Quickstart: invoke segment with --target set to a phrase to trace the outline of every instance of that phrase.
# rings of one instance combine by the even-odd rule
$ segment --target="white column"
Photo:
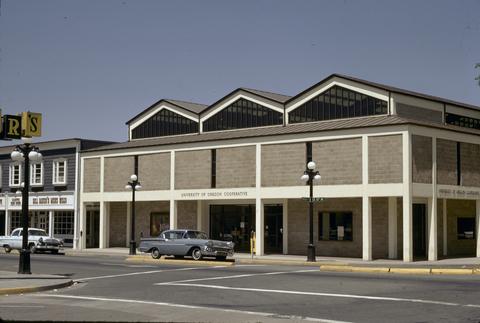
[[[437,149],[436,151],[437,144],[436,137],[432,137],[432,198],[428,199],[428,253],[428,261],[434,261],[438,260],[438,211],[437,188]]]
[[[282,227],[283,232],[282,236],[283,246],[283,254],[288,254],[288,199],[284,199],[282,208],[283,212]]]
[[[170,229],[177,229],[178,218],[177,215],[177,201],[175,200],[170,200],[170,213],[169,217],[170,221]]]
[[[203,204],[201,200],[197,200],[197,230],[201,231],[205,231],[203,227]]]
[[[77,241],[75,238],[74,242],[77,245],[74,245],[74,249],[85,249],[86,247],[86,210],[85,206],[83,202],[80,202],[79,209],[79,213],[78,215],[79,219],[79,223],[78,234],[75,235],[78,239]]]
[[[428,219],[428,261],[435,261],[438,259],[437,238],[438,234],[437,217],[437,199],[432,198],[428,198],[428,203],[427,207]]]
[[[100,216],[99,227],[99,248],[107,248],[108,235],[107,224],[108,226],[107,215],[107,206],[108,202],[105,202],[101,201],[100,203],[99,218]]]
[[[11,211],[6,211],[5,214],[5,235],[9,235],[11,231]]]
[[[480,221],[480,200],[476,200],[476,232],[477,240],[476,253],[477,257],[480,257],[480,241],[479,237]]]
[[[447,200],[445,199],[443,199],[442,215],[443,221],[443,256],[447,256],[448,252],[447,247],[448,247],[447,242],[448,237],[447,224]]]
[[[371,197],[367,196],[363,196],[362,199],[362,256],[363,260],[368,260],[366,261],[372,260],[372,222]]]
[[[128,247],[129,247],[131,239],[131,219],[132,221],[131,206],[132,202],[127,202],[126,219],[126,237],[125,246]]]
[[[264,204],[261,198],[257,197],[256,200],[256,209],[255,207],[256,213],[255,222],[256,242],[255,247],[256,251],[256,255],[260,256],[264,255]]]
[[[49,213],[49,229],[48,231],[49,235],[53,237],[54,235],[54,211],[50,210]]]
[[[388,259],[396,259],[398,256],[397,233],[398,235],[397,228],[397,197],[389,197],[388,200]]]
[[[403,261],[408,262],[413,261],[413,243],[412,212],[412,195],[411,172],[411,155],[411,141],[410,134],[408,131],[403,134],[402,138],[403,154],[403,187],[404,185],[403,201]]]

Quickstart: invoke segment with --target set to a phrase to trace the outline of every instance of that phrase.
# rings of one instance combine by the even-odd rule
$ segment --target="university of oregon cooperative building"
[[[314,196],[323,198],[314,205],[314,239],[318,256],[360,257],[364,259],[391,258],[407,261],[425,258],[431,260],[447,257],[480,255],[477,236],[480,213],[480,107],[404,90],[345,76],[334,74],[293,97],[251,89],[239,88],[209,106],[174,100],[160,100],[128,121],[129,141],[88,150],[81,153],[81,184],[80,217],[75,233],[75,248],[127,247],[129,241],[131,191],[124,189],[131,175],[136,173],[143,188],[136,193],[136,239],[156,235],[165,228],[187,228],[203,230],[214,238],[234,240],[237,251],[248,251],[250,231],[256,230],[256,253],[306,254],[308,241],[308,186],[301,180],[307,161],[313,160],[322,178],[314,187]]]

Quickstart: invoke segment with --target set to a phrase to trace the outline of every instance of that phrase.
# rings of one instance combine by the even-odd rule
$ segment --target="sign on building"
[[[30,112],[24,112],[20,115],[2,115],[0,110],[0,116],[1,120],[0,125],[0,140],[20,139],[23,137],[41,137],[42,120],[42,116],[40,113]]]

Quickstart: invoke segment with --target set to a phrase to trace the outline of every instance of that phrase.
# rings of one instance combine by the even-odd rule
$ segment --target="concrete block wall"
[[[109,209],[110,210],[109,217],[109,231],[110,229],[109,238],[109,247],[126,247],[126,236],[127,224],[127,202],[110,202]]]
[[[161,153],[157,154],[141,155],[138,158],[138,177],[140,182],[142,186],[142,190],[166,190],[170,189],[170,161],[171,157],[170,153]]]
[[[130,176],[135,172],[134,165],[134,156],[128,156],[124,157],[109,157],[104,159],[104,192],[121,192],[126,191],[125,186],[130,179]]]
[[[374,259],[388,259],[388,198],[382,198],[372,198],[372,255]]]
[[[376,136],[368,138],[368,152],[369,166],[368,164],[369,180],[369,184],[384,183],[401,183],[403,180],[403,162],[402,135],[389,135],[387,136]]]
[[[188,229],[197,230],[197,201],[177,201],[177,212],[178,216],[177,223],[179,229]]]
[[[83,184],[83,192],[100,192],[100,158],[90,158],[88,159],[84,159]]]
[[[316,252],[318,256],[360,257],[362,257],[362,200],[358,198],[350,199],[328,199],[314,205],[314,242],[316,246]],[[292,199],[288,203],[288,236],[289,240],[288,245],[289,254],[306,255],[309,237],[308,202],[302,200]],[[353,241],[318,241],[318,224],[319,212],[327,212],[346,211],[352,212],[352,219]]]
[[[322,178],[320,185],[362,184],[362,138],[312,142],[312,159],[316,164]],[[302,174],[301,168],[296,171],[296,174]]]
[[[256,146],[247,146],[245,147],[226,148],[216,149],[216,188],[255,187],[256,165]]]
[[[261,185],[264,187],[279,186],[297,186],[306,184],[300,179],[306,165],[306,143],[295,143],[293,144],[284,144],[262,145],[261,160],[262,165],[261,176]]]
[[[457,219],[460,217],[468,217],[475,218],[475,214],[476,208],[474,200],[447,200],[447,249],[448,257],[457,256],[475,256],[476,252],[476,243],[475,239],[461,240],[457,239]]]
[[[437,184],[453,185],[457,185],[457,143],[453,141],[441,139],[437,139]]]
[[[175,153],[175,189],[204,189],[211,188],[211,150],[207,149],[208,150],[184,151]]]
[[[432,184],[432,138],[423,136],[413,135],[412,138],[412,179],[414,183],[421,183]]]
[[[142,232],[143,237],[150,237],[150,214],[154,212],[161,212],[169,214],[169,208],[170,206],[169,201],[151,201],[145,202],[136,202],[136,226],[135,224],[136,230],[135,235],[136,241],[140,241],[140,236]]]
[[[463,186],[471,186],[480,187],[480,145],[461,142],[460,147],[461,174],[461,182]]]

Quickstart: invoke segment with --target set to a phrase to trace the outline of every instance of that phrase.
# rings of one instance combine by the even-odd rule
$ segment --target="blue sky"
[[[480,106],[480,87],[474,79],[480,72],[473,67],[480,59],[480,1],[197,1],[141,1],[119,0],[85,1],[61,0],[0,0],[0,107],[5,115],[27,110],[44,113],[43,140],[77,137],[106,140],[125,141],[127,137],[126,121],[162,97],[211,104],[237,87],[247,87],[293,95],[333,73],[340,73]]]

